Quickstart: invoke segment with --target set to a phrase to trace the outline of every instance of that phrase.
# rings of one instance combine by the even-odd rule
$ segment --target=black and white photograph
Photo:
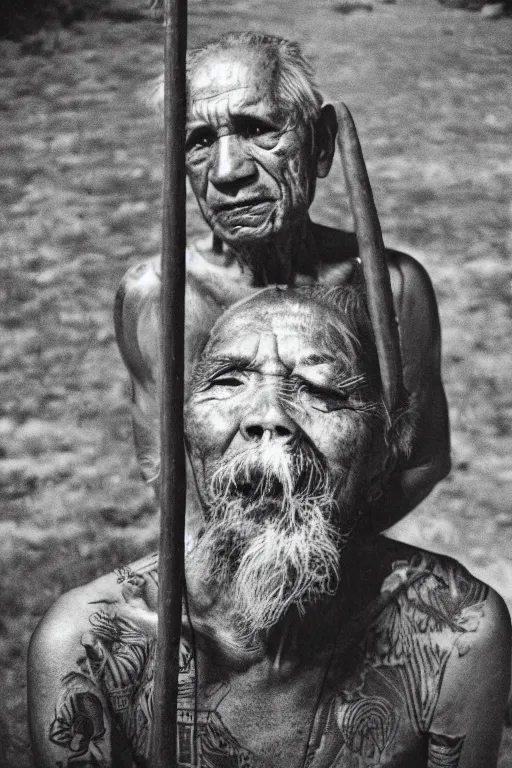
[[[0,767],[10,768],[512,768],[512,0],[19,0],[1,3],[0,21]]]

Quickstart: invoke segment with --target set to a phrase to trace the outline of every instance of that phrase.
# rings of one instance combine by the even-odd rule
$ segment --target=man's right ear
[[[335,148],[335,141],[338,128],[336,114],[332,104],[326,103],[322,107],[320,116],[315,127],[315,136],[317,151],[317,178],[325,178],[328,174],[332,164]]]

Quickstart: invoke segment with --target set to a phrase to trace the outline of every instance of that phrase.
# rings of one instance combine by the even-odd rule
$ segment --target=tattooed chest
[[[379,672],[362,667],[334,694],[323,695],[317,708],[313,697],[306,701],[295,690],[284,692],[268,691],[266,696],[246,688],[243,683],[220,684],[198,694],[193,657],[188,646],[181,646],[177,725],[177,753],[180,768],[333,768],[366,768],[370,766],[389,766],[393,768],[427,765],[427,742],[424,734],[420,734],[411,720],[407,689],[396,671]],[[104,678],[102,687],[109,702],[113,718],[129,743],[131,752],[138,766],[147,766],[153,714],[152,694],[154,645],[132,657],[133,678],[128,672],[125,654],[115,654],[122,662],[125,678],[120,682],[121,674],[112,675],[110,669]],[[442,768],[452,768],[458,764],[452,761],[435,764]],[[142,664],[137,672],[136,663]]]
[[[323,664],[317,671],[317,685],[303,673],[291,687],[251,685],[242,676],[201,689],[191,649],[184,641],[181,645],[177,724],[177,745],[179,768],[369,768],[376,765],[391,768],[458,768],[465,734],[438,734],[431,729],[445,668],[451,654],[466,655],[482,615],[485,592],[478,584],[467,583],[458,575],[422,559],[408,563],[397,561],[382,587],[381,598],[356,617],[359,632],[347,632],[347,637],[357,637],[354,643],[336,646],[326,676]],[[67,755],[62,767],[117,766],[115,750],[122,751],[114,737],[120,733],[137,765],[147,767],[153,717],[153,672],[156,641],[156,589],[152,569],[147,574],[124,577],[124,603],[112,612],[101,609],[90,617],[91,630],[81,638],[85,654],[78,662],[79,670],[65,677],[49,739]],[[113,723],[111,747],[107,746],[109,722]]]
[[[182,642],[180,653],[180,667],[177,709],[177,755],[180,768],[285,768],[304,765],[311,719],[312,704],[289,692],[278,695],[247,689],[241,681],[217,683],[201,689],[197,686],[196,672],[193,655],[186,643]],[[114,719],[127,739],[138,765],[146,767],[151,737],[153,706],[153,645],[136,682],[129,682],[120,688],[105,689]]]

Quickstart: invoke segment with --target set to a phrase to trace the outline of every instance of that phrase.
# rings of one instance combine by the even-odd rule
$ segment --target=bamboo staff
[[[366,287],[368,307],[376,343],[384,402],[390,418],[403,402],[403,381],[398,328],[393,301],[390,281],[381,229],[365,164],[353,119],[346,105],[341,102],[335,105],[338,124],[338,146],[342,159],[345,178],[353,216],[359,251]]]
[[[160,490],[161,512],[158,615],[158,634],[155,667],[151,767],[156,768],[176,768],[177,699],[182,596],[184,576],[184,524],[186,499],[185,476],[186,472],[183,433],[184,371],[184,311],[186,226],[185,149],[187,0],[164,0],[165,63],[164,81],[165,159],[164,163],[161,321],[160,347],[162,364],[161,383],[161,479]]]

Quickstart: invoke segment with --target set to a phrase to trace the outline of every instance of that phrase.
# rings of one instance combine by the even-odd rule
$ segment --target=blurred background
[[[32,765],[26,728],[25,669],[28,641],[42,614],[61,593],[156,548],[158,526],[155,503],[140,479],[132,448],[127,381],[113,336],[112,309],[116,287],[129,265],[160,252],[162,157],[162,125],[147,103],[151,82],[162,70],[162,25],[158,0],[146,7],[136,0],[51,0],[5,4],[0,14],[0,319],[2,324],[0,366],[0,676],[0,751],[2,766],[28,768]],[[453,472],[429,498],[391,532],[399,538],[455,557],[498,590],[512,607],[512,388],[510,291],[512,242],[512,20],[505,3],[491,6],[454,0],[341,1],[323,0],[190,0],[189,45],[231,30],[262,29],[298,40],[314,64],[325,96],[346,100],[357,122],[387,245],[412,253],[428,269],[438,295],[443,332],[444,373],[453,430]],[[338,161],[328,179],[320,184],[312,218],[332,226],[352,227]],[[191,239],[205,230],[189,193],[188,226]],[[512,765],[512,729],[505,728],[500,768]]]

